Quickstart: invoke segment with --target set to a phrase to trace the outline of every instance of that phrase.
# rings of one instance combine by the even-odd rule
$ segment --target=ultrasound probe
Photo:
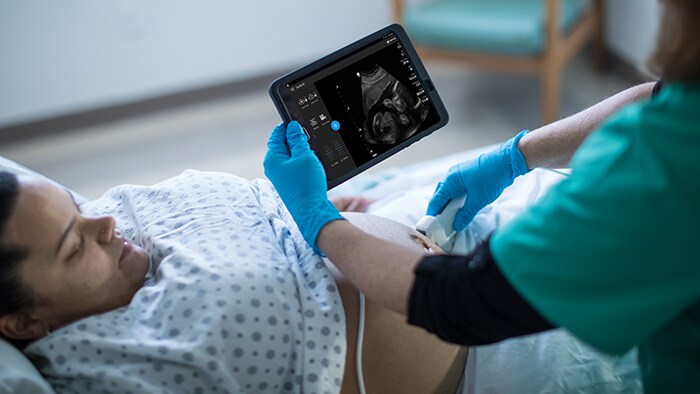
[[[431,239],[441,248],[446,252],[450,252],[453,246],[454,240],[456,233],[453,228],[453,224],[457,211],[464,205],[466,198],[466,194],[464,196],[451,200],[446,206],[443,211],[435,216],[428,215],[419,220],[416,226],[416,230]]]

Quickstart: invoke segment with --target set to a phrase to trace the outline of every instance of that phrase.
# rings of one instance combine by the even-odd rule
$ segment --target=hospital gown
[[[323,262],[304,241],[287,210],[270,184],[263,180],[249,181],[224,173],[207,173],[188,170],[181,175],[150,187],[124,185],[112,189],[99,199],[82,205],[83,210],[114,216],[125,235],[152,255],[151,276],[147,285],[138,291],[129,305],[75,322],[30,345],[25,351],[58,393],[142,393],[206,393],[275,392],[338,393],[342,382],[346,349],[344,313],[336,285]]]

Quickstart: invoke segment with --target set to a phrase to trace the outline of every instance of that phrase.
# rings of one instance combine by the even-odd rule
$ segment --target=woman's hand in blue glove
[[[464,205],[456,214],[453,224],[454,231],[463,231],[479,211],[499,197],[505,188],[512,184],[514,179],[528,171],[524,157],[517,148],[517,144],[521,137],[527,133],[526,129],[501,145],[499,149],[482,155],[475,159],[458,164],[450,168],[444,181],[439,183],[428,207],[427,214],[433,216],[437,215],[443,210],[450,200],[467,195]]]
[[[273,184],[298,226],[305,239],[314,249],[317,253],[322,254],[316,245],[316,240],[321,229],[330,221],[344,219],[327,197],[327,186],[325,172],[321,163],[310,148],[306,135],[298,122],[292,121],[286,128],[283,123],[274,128],[268,142],[268,149],[264,161],[265,174]]]

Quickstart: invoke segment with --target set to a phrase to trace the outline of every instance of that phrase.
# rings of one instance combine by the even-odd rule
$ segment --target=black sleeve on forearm
[[[415,278],[409,299],[408,320],[410,324],[422,327],[446,341],[463,345],[475,345],[493,343],[505,339],[540,332],[554,327],[542,317],[513,289],[494,262],[487,239],[467,256],[437,255],[426,256],[415,269]]]

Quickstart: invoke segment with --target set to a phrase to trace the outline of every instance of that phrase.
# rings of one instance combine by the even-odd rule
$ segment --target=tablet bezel
[[[338,50],[310,64],[283,76],[272,82],[269,88],[269,94],[284,123],[287,124],[293,120],[291,115],[283,100],[279,91],[281,87],[286,88],[287,84],[304,79],[343,58],[393,32],[401,43],[418,77],[438,116],[438,121],[427,129],[417,133],[345,174],[333,180],[327,180],[327,186],[329,190],[381,162],[447,124],[449,117],[446,109],[431,79],[403,27],[398,24],[392,24],[373,33]]]

